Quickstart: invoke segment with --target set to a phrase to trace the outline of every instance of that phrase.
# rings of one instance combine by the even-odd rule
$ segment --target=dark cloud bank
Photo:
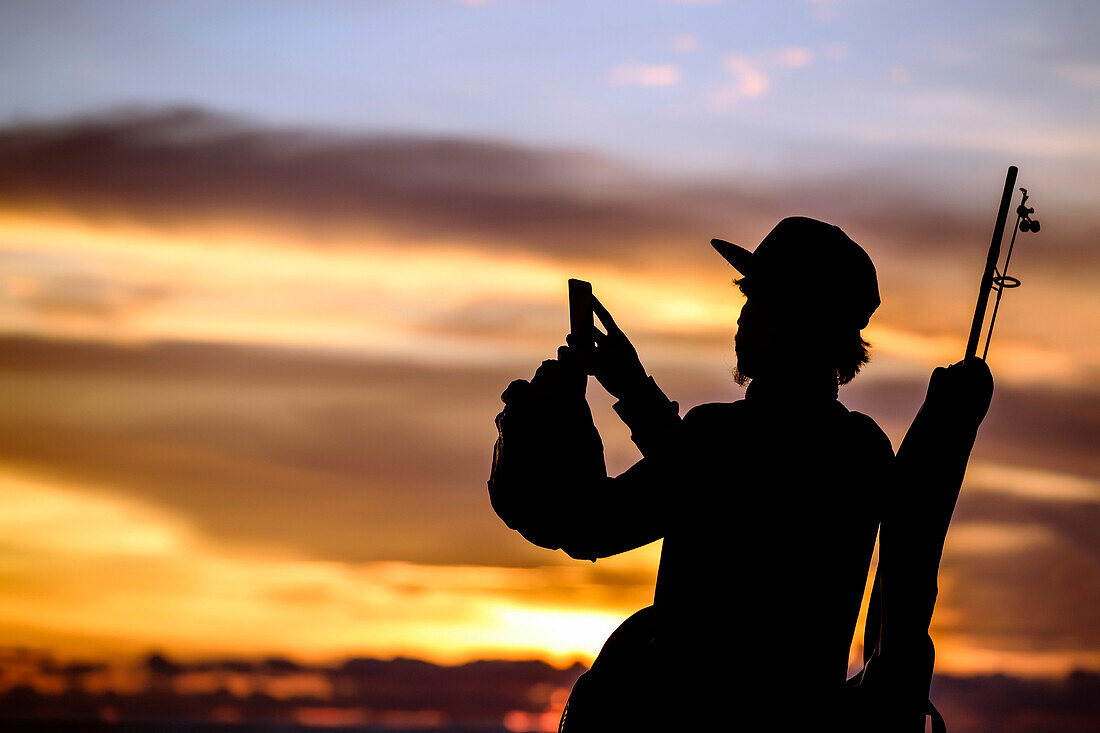
[[[958,245],[988,237],[990,200],[977,215],[949,195],[912,188],[892,171],[848,170],[827,181],[698,181],[659,176],[586,151],[530,148],[492,140],[342,134],[311,130],[270,129],[190,107],[163,111],[124,112],[61,122],[0,127],[0,205],[58,205],[90,216],[125,215],[165,223],[181,223],[208,216],[242,216],[303,227],[316,237],[330,225],[382,227],[394,233],[431,237],[445,233],[477,239],[481,244],[540,250],[552,256],[608,257],[643,253],[661,241],[705,242],[720,232],[754,241],[782,216],[803,212],[836,221],[883,244],[953,258]],[[1057,235],[1047,238],[1045,264],[1096,267],[1100,261],[1093,246],[1100,217],[1065,216]],[[702,250],[686,256],[710,264],[710,254]]]
[[[58,664],[46,658],[38,661],[39,674],[65,680],[65,693],[42,694],[30,686],[19,686],[0,693],[0,717],[10,729],[52,730],[46,721],[66,720],[66,730],[82,730],[106,708],[130,730],[154,730],[169,720],[176,726],[187,722],[215,732],[231,710],[237,725],[250,724],[249,730],[298,730],[293,723],[311,710],[337,710],[361,714],[366,724],[356,730],[392,730],[400,719],[448,733],[462,731],[504,732],[503,720],[512,710],[537,715],[556,708],[556,690],[568,689],[585,668],[577,664],[562,670],[537,661],[480,661],[448,667],[412,659],[357,658],[330,665],[304,665],[282,657],[259,661],[235,659],[182,663],[154,653],[138,667],[147,680],[143,689],[127,694],[89,692],[86,682],[108,667],[103,662]],[[937,677],[931,695],[950,722],[952,733],[1092,733],[1100,724],[1100,674],[1078,672],[1059,680],[1026,680],[1007,676]],[[224,688],[188,694],[172,693],[174,683],[191,673],[221,675],[226,681],[231,676],[250,680],[251,694],[234,694]],[[317,676],[336,693],[322,699],[306,693],[282,699],[264,694],[265,682],[301,675]],[[699,704],[726,705],[726,701],[703,701]]]

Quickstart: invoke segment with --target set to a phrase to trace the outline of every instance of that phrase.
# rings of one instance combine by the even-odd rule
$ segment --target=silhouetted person
[[[898,481],[890,441],[869,416],[847,410],[837,399],[839,386],[851,380],[869,358],[861,332],[880,302],[875,268],[866,252],[836,227],[804,217],[782,220],[753,252],[717,239],[711,243],[743,276],[737,282],[745,297],[735,340],[737,382],[748,385],[743,401],[698,405],[683,416],[646,373],[633,346],[598,300],[593,306],[607,333],[595,330],[593,354],[582,365],[576,342],[559,349],[558,359],[544,362],[530,382],[516,380],[507,389],[490,491],[494,507],[506,523],[540,546],[563,549],[573,558],[595,560],[665,538],[653,606],[626,621],[576,688],[564,723],[567,731],[752,729],[802,732],[843,721],[848,730],[903,730],[882,718],[897,711],[905,725],[922,731],[928,672],[890,672],[930,658],[926,617],[930,620],[942,537],[935,538],[948,496],[952,508],[959,484],[932,492],[936,506],[913,523],[898,522],[887,546],[886,529],[897,497],[913,495],[913,480]],[[877,648],[888,618],[918,640],[895,636],[896,655],[873,660],[858,696],[845,689],[849,651],[880,523],[884,547],[868,655]],[[607,477],[599,438],[583,397],[587,370],[618,400],[613,408],[629,427],[643,458],[619,477]],[[985,364],[977,360],[935,374],[954,411],[967,454],[992,392]],[[958,460],[936,459],[925,477],[935,484],[954,482]],[[919,581],[908,591],[885,568],[888,561]],[[926,460],[939,437],[914,451]]]

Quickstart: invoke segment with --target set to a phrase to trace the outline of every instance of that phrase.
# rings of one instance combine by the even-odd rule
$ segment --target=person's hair
[[[870,352],[871,344],[862,337],[861,329],[850,327],[830,330],[816,347],[828,354],[828,362],[836,372],[838,385],[848,384],[870,360]],[[737,278],[732,282],[747,297],[745,278]],[[735,369],[734,374],[735,381],[741,386],[750,380]]]
[[[838,384],[843,385],[851,381],[870,360],[869,350],[872,345],[863,338],[860,330],[854,329],[843,335],[836,342],[836,347],[832,355],[832,363],[835,367],[837,372]]]

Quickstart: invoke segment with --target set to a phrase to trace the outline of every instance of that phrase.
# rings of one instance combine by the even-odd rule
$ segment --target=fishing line
[[[1026,188],[1021,187],[1022,199],[1016,211],[1017,219],[1010,242],[1003,269],[996,269],[990,287],[997,292],[993,312],[991,317],[982,359],[986,360],[994,326],[1004,289],[1011,289],[1019,287],[1022,283],[1019,279],[1008,275],[1007,272],[1017,235],[1020,231],[1037,233],[1040,229],[1040,221],[1030,219],[1030,214],[1034,213],[1034,208],[1025,206],[1029,196]]]

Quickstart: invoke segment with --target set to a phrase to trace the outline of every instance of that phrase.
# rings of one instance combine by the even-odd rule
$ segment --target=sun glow
[[[328,658],[354,651],[381,656],[412,655],[449,663],[478,658],[544,658],[560,663],[592,658],[605,638],[632,608],[608,607],[590,581],[570,567],[510,568],[417,565],[406,563],[335,563],[220,547],[179,519],[102,488],[72,487],[46,476],[5,467],[0,473],[0,529],[4,537],[5,602],[0,610],[0,628],[24,630],[23,638],[44,640],[61,633],[71,636],[71,651],[138,649],[166,644],[183,653],[290,653],[303,658]],[[581,595],[571,606],[544,596],[544,587],[574,582]]]

